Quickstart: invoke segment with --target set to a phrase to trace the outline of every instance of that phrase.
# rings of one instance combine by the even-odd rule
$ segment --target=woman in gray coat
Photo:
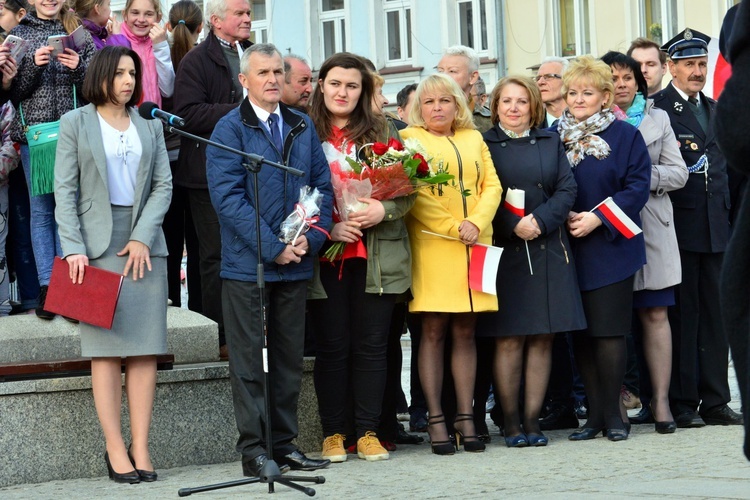
[[[651,410],[656,422],[655,427],[658,433],[672,433],[677,428],[670,410],[668,397],[672,360],[671,331],[667,315],[667,308],[675,303],[674,287],[681,282],[681,269],[678,245],[673,222],[673,211],[668,192],[682,188],[687,181],[689,174],[678,148],[676,139],[666,112],[653,107],[653,101],[647,98],[647,85],[637,61],[619,52],[609,52],[601,58],[613,70],[615,93],[614,103],[626,114],[622,118],[638,128],[646,142],[652,165],[649,199],[641,214],[646,249],[647,263],[635,275],[633,305],[642,324],[644,353],[649,369],[653,390]]]
[[[135,52],[121,45],[102,48],[94,57],[84,79],[83,94],[91,104],[65,114],[61,120],[55,167],[55,215],[58,225],[63,254],[69,266],[69,277],[75,283],[83,283],[88,265],[119,273],[126,277],[122,285],[111,331],[81,323],[81,355],[91,358],[94,401],[106,444],[105,460],[110,478],[117,482],[130,483],[156,480],[148,448],[148,438],[156,384],[156,355],[166,352],[166,312],[167,298],[166,265],[167,248],[161,226],[171,198],[171,177],[161,123],[144,121],[133,107],[141,98],[140,62]],[[125,382],[133,447],[126,447],[121,432],[121,359],[125,357]]]
[[[507,447],[545,446],[548,438],[540,431],[539,419],[551,368],[551,348],[555,333],[585,329],[586,325],[575,268],[564,223],[576,198],[577,186],[558,134],[536,128],[546,119],[539,89],[529,77],[505,77],[497,84],[491,94],[491,115],[494,126],[483,135],[504,190],[502,203],[493,220],[493,244],[504,248],[497,276],[498,312],[479,315],[476,335],[496,338],[494,373],[504,417],[505,442]],[[525,214],[510,208],[507,202],[509,189],[524,190]],[[525,381],[524,416],[520,418],[519,395],[522,377]]]

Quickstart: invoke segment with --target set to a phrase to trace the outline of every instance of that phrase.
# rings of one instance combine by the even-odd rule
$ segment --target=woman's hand
[[[529,241],[534,239],[541,235],[541,231],[532,214],[528,214],[520,220],[514,229],[514,233],[520,238],[524,240]]]
[[[12,57],[8,57],[5,62],[5,64],[0,67],[0,71],[2,72],[2,88],[5,90],[9,90],[11,86],[13,78],[17,75],[17,67],[16,60]]]
[[[79,54],[72,49],[66,48],[63,53],[59,53],[57,57],[58,61],[64,66],[71,70],[75,70],[78,66],[80,62],[80,58]]]
[[[50,61],[50,56],[54,48],[51,46],[43,46],[36,50],[34,55],[34,59],[35,65],[39,66],[43,66],[47,65]]]
[[[112,13],[107,23],[107,28],[110,34],[121,34],[121,23],[117,20],[115,15]]]
[[[152,25],[151,29],[149,33],[149,37],[150,37],[153,45],[160,43],[167,40],[167,32],[164,27],[157,23]]]
[[[69,276],[74,284],[82,284],[84,279],[85,267],[89,264],[89,260],[87,256],[82,254],[72,254],[65,257],[65,259],[69,266]]]
[[[144,273],[146,266],[150,272],[152,269],[150,258],[150,251],[149,247],[141,242],[134,240],[130,240],[127,244],[121,251],[117,253],[117,256],[122,256],[129,254],[123,273],[123,276],[127,276],[131,268],[133,269],[133,280],[136,281],[140,278],[144,278]]]
[[[363,235],[359,228],[360,224],[350,220],[336,223],[330,234],[332,241],[342,241],[348,243],[353,243],[358,241]]]
[[[357,200],[368,205],[366,209],[349,214],[349,220],[360,224],[360,228],[365,229],[376,225],[382,221],[385,215],[385,209],[382,203],[378,200],[370,198],[360,198]]]
[[[6,63],[7,60],[11,59],[10,51],[10,47],[6,45],[0,45],[0,66],[1,66]]]
[[[478,238],[480,232],[476,225],[467,220],[465,220],[460,223],[458,228],[460,241],[466,245],[472,246],[477,242]]]
[[[595,214],[591,212],[582,212],[576,214],[568,219],[568,226],[571,236],[579,238],[584,237],[591,233],[593,230],[602,225],[601,219]]]

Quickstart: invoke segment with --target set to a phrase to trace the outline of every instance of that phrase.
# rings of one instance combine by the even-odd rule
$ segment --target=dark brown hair
[[[194,46],[192,35],[196,32],[203,22],[203,15],[199,6],[193,0],[181,0],[171,6],[169,13],[169,23],[172,28],[173,42],[171,49],[171,58],[174,70],[177,71],[181,60]]]
[[[132,58],[136,72],[134,89],[130,100],[126,103],[126,107],[135,106],[140,102],[142,94],[141,74],[141,62],[137,54],[128,47],[120,46],[106,46],[95,54],[88,66],[83,85],[83,94],[85,99],[96,106],[101,106],[107,103],[118,104],[113,94],[114,81],[121,56],[128,56]]]
[[[358,101],[351,113],[349,122],[344,131],[349,140],[360,146],[382,139],[386,126],[384,115],[372,111],[372,103],[375,85],[372,74],[364,62],[362,57],[346,52],[341,52],[333,55],[324,61],[319,70],[319,80],[315,87],[309,113],[322,143],[332,135],[332,115],[325,105],[322,87],[330,70],[336,67],[347,69],[355,69],[360,72],[362,81],[362,90]]]

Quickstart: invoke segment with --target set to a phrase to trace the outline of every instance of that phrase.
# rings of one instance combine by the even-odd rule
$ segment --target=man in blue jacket
[[[263,166],[258,174],[261,252],[257,249],[254,201],[254,177],[244,169],[242,157],[215,147],[207,147],[207,177],[210,196],[221,226],[222,259],[221,266],[223,311],[230,363],[230,376],[236,422],[240,433],[237,449],[242,455],[243,473],[247,476],[258,476],[270,453],[280,466],[298,470],[314,470],[327,466],[331,462],[307,458],[291,441],[298,435],[297,406],[302,374],[306,289],[313,272],[313,260],[327,236],[314,228],[297,238],[294,244],[283,243],[279,238],[281,222],[293,211],[303,186],[315,187],[324,195],[318,225],[324,229],[331,226],[332,193],[329,168],[313,125],[308,117],[280,103],[284,79],[283,59],[278,50],[271,44],[257,44],[244,51],[240,61],[240,81],[247,92],[247,99],[218,122],[210,139],[227,146],[259,155],[268,160],[285,164],[306,172],[301,178],[269,166]],[[268,333],[268,360],[270,380],[272,443],[267,442],[264,432],[263,410],[264,406],[263,335],[260,318],[260,292],[256,283],[258,262],[263,263]]]

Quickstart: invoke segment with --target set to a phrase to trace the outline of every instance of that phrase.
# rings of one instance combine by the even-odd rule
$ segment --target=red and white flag
[[[642,233],[642,229],[631,219],[624,213],[611,197],[609,197],[595,207],[591,211],[598,209],[604,216],[622,235],[628,239],[630,239],[639,234]]]
[[[476,244],[471,247],[471,252],[469,270],[469,285],[470,289],[475,290],[494,295],[497,295],[496,286],[496,277],[503,248],[491,246]]]
[[[525,217],[525,191],[520,189],[509,188],[506,193],[506,196],[504,202],[504,207],[511,212],[520,217]]]
[[[508,188],[503,205],[505,209],[518,216],[523,218],[525,215],[525,190],[512,188]],[[533,275],[533,272],[528,245],[528,241],[525,241],[527,256],[529,266],[530,274]]]

